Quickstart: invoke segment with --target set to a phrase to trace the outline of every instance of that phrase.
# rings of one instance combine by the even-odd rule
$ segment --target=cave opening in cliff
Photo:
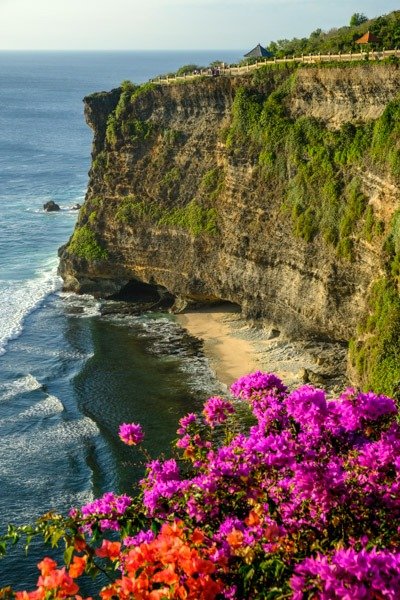
[[[221,299],[222,300],[217,300],[205,303],[202,303],[197,306],[202,306],[207,309],[211,307],[214,313],[241,313],[242,309],[240,305],[236,303],[227,300]]]
[[[161,286],[149,283],[145,283],[135,279],[132,279],[120,289],[120,291],[113,295],[111,299],[127,302],[142,303],[148,305],[152,305],[161,308],[168,308],[172,306],[175,300],[174,296]]]

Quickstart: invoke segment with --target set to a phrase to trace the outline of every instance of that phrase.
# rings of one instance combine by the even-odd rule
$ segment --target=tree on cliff
[[[350,27],[355,27],[360,25],[368,21],[368,17],[365,14],[361,13],[355,13],[351,16],[350,20],[350,24],[349,22]]]

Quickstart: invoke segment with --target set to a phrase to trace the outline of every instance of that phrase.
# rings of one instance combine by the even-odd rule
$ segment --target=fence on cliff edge
[[[365,60],[372,61],[377,61],[382,60],[391,56],[400,57],[400,49],[396,49],[392,50],[386,50],[355,53],[343,53],[334,54],[330,53],[325,55],[317,54],[310,54],[293,57],[262,59],[255,63],[241,66],[222,66],[217,69],[219,76],[234,76],[243,74],[250,72],[266,65],[295,63],[306,64],[318,64],[324,62],[338,62],[361,61]],[[216,71],[215,69],[207,68],[202,69],[195,73],[178,76],[161,76],[151,79],[152,82],[158,84],[171,84],[177,82],[189,81],[206,76],[213,76],[211,71]]]

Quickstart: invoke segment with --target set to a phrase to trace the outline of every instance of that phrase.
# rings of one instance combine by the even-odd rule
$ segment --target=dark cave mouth
[[[130,303],[137,303],[146,305],[153,304],[159,308],[164,309],[170,308],[174,304],[175,298],[167,289],[162,286],[149,283],[142,282],[133,278],[121,288],[118,292],[113,295],[110,299]]]
[[[214,312],[223,312],[242,313],[242,307],[238,304],[229,300],[206,297],[190,297],[183,299],[183,306],[179,309],[179,299],[171,293],[163,286],[153,283],[146,283],[136,279],[131,279],[121,287],[119,291],[112,295],[109,299],[126,303],[143,305],[143,309],[154,308],[162,310],[167,310],[172,309],[178,312],[189,310],[207,311],[211,309]]]

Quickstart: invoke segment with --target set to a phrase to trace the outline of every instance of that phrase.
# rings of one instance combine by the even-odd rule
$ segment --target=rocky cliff
[[[253,75],[233,78],[206,78],[183,84],[134,87],[126,83],[121,89],[85,97],[85,116],[95,135],[87,196],[72,239],[61,250],[60,270],[67,290],[109,297],[139,281],[173,297],[177,308],[191,302],[206,303],[222,300],[238,304],[247,318],[266,320],[291,337],[310,336],[347,342],[352,338],[356,352],[373,333],[360,333],[359,326],[372,311],[370,299],[374,282],[387,278],[396,287],[396,274],[387,265],[395,260],[393,222],[400,202],[396,139],[397,107],[396,98],[400,91],[398,65],[365,64],[352,67],[262,68]],[[351,372],[362,379],[366,364],[356,367],[357,355]]]

